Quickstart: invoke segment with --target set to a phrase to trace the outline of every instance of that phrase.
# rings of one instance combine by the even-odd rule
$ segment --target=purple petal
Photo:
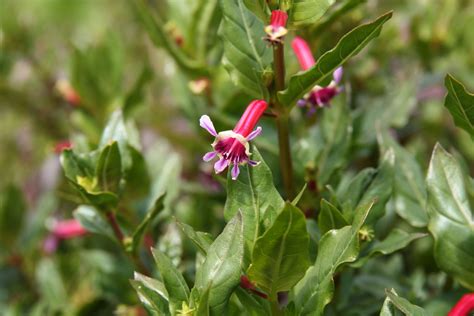
[[[216,137],[217,137],[217,133],[211,120],[209,116],[205,115],[202,115],[200,119],[200,126],[205,129],[212,135]]]
[[[220,173],[225,170],[225,169],[229,164],[229,160],[225,159],[226,158],[221,158],[221,159],[217,161],[214,165],[214,168],[216,173]]]
[[[258,127],[247,136],[247,141],[251,141],[252,140],[256,137],[261,133],[262,129],[259,125]]]
[[[231,173],[232,180],[236,180],[240,172],[239,167],[240,166],[236,163],[235,163],[232,168]]]
[[[305,107],[307,103],[308,102],[304,99],[300,99],[297,101],[297,105],[300,107]]]
[[[341,81],[343,74],[343,67],[341,66],[339,67],[334,71],[333,76],[335,82],[338,83]]]
[[[260,161],[248,160],[248,164],[253,167],[254,167],[260,164]]]
[[[206,162],[207,162],[215,158],[217,154],[215,151],[211,151],[213,152],[209,152],[204,155],[202,159]]]
[[[314,107],[310,107],[312,108],[309,108],[307,112],[307,116],[309,117],[313,116],[316,112],[316,108]]]

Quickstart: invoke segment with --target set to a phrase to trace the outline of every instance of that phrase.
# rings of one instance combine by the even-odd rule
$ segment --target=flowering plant
[[[118,3],[107,1],[7,1],[4,19],[0,35],[3,53],[0,57],[0,100],[9,106],[2,110],[0,202],[0,310],[7,315],[431,315],[472,315],[474,308],[474,186],[473,182],[474,95],[451,72],[471,86],[474,81],[472,34],[474,7],[467,1],[373,2],[354,0],[172,0],[164,1],[130,0]]]

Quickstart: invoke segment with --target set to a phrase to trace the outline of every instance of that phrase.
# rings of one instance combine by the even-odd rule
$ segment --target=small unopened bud
[[[196,80],[190,81],[188,85],[190,89],[193,93],[197,95],[202,94],[205,90],[209,88],[209,85],[210,83],[208,78],[201,78]]]
[[[74,106],[79,106],[79,105],[81,101],[80,97],[76,91],[66,79],[59,79],[56,83],[55,88],[64,100],[70,104]]]

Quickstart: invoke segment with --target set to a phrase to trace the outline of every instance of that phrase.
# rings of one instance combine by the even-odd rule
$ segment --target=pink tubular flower
[[[474,312],[474,293],[470,293],[463,296],[450,311],[449,310],[448,316],[468,316],[470,312]]]
[[[270,42],[280,42],[281,40],[288,32],[286,28],[286,24],[288,17],[287,13],[283,11],[279,10],[274,10],[271,14],[270,25],[265,26],[265,31],[267,34],[266,40]]]
[[[323,107],[329,104],[332,99],[342,91],[342,88],[338,86],[342,78],[344,68],[340,67],[333,72],[333,79],[327,87],[316,86],[300,100],[298,101],[298,105],[302,107],[310,107],[310,114],[314,112],[316,107]],[[292,42],[292,47],[303,71],[307,70],[315,65],[315,60],[307,43],[301,37],[296,37]]]
[[[79,222],[75,219],[71,219],[69,220],[65,220],[59,221],[55,223],[54,224],[52,228],[52,234],[58,238],[61,239],[67,239],[72,238],[86,234],[87,232]]]
[[[228,166],[233,165],[231,172],[232,179],[236,180],[240,172],[239,165],[247,163],[252,166],[256,166],[259,162],[254,161],[250,159],[250,149],[249,142],[261,133],[262,128],[258,127],[253,130],[258,121],[268,106],[264,100],[254,100],[249,105],[233,130],[224,131],[217,133],[211,120],[206,114],[200,117],[200,126],[208,131],[212,135],[216,137],[215,141],[212,143],[213,151],[207,153],[203,156],[203,160],[207,162],[213,159],[217,156],[219,159],[214,165],[215,172],[219,173],[225,170]]]

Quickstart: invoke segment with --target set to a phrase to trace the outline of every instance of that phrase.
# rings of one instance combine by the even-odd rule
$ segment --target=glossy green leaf
[[[315,263],[306,273],[304,277],[295,287],[293,291],[294,299],[297,309],[300,314],[309,315],[322,315],[325,307],[332,299],[334,292],[334,287],[333,276],[336,271],[342,264],[355,261],[359,253],[359,244],[358,233],[368,216],[373,204],[371,203],[360,207],[356,210],[354,220],[351,226],[346,226],[337,230],[332,230],[323,235],[319,244],[318,255]]]
[[[244,236],[247,250],[251,251],[256,240],[261,235],[260,228],[260,223],[266,210],[270,207],[276,210],[280,210],[284,207],[284,202],[274,185],[271,171],[264,161],[255,146],[252,146],[252,159],[261,162],[258,166],[253,167],[245,166],[241,167],[241,171],[237,180],[233,180],[228,175],[227,186],[227,198],[224,210],[226,219],[230,219],[241,210],[242,213]]]
[[[257,239],[252,254],[252,262],[248,270],[248,275],[251,280],[256,283],[258,287],[264,290],[272,299],[276,299],[277,293],[290,290],[303,276],[310,263],[309,258],[309,236],[306,230],[306,222],[304,214],[297,208],[290,203],[287,202],[282,210],[278,215],[273,223],[263,235]]]
[[[204,263],[200,266],[196,273],[196,277],[195,288],[201,292],[210,287],[209,300],[209,306],[211,311],[211,315],[222,315],[226,309],[227,303],[231,295],[240,282],[240,278],[243,262],[244,249],[243,228],[243,221],[239,212],[226,226],[223,231],[212,244],[209,249]]]
[[[95,172],[97,180],[97,186],[100,190],[105,191],[117,193],[119,189],[120,182],[122,178],[122,169],[121,158],[118,146],[118,143],[114,141],[110,144],[104,147],[101,152],[99,158],[96,168]]]
[[[85,205],[80,205],[73,213],[75,220],[76,218],[87,231],[99,234],[106,236],[115,241],[116,239],[112,230],[109,224],[100,212],[95,208],[91,206]]]
[[[148,6],[144,0],[130,0],[129,3],[131,4],[134,11],[148,33],[152,42],[157,46],[165,49],[182,69],[196,75],[206,75],[205,65],[200,61],[193,60],[182,51],[176,43],[173,38],[171,38],[165,28],[165,25],[158,14],[154,14],[152,9]]]
[[[457,80],[448,74],[445,79],[445,86],[448,91],[445,101],[445,107],[448,109],[452,116],[456,125],[457,126],[465,130],[470,135],[474,138],[474,94],[468,92],[466,88]]]
[[[291,0],[291,8],[289,12],[289,23],[298,26],[306,24],[312,24],[322,17],[331,5],[334,4],[335,0]]]
[[[323,235],[330,230],[334,229],[338,229],[343,227],[349,225],[349,224],[343,216],[341,212],[332,204],[326,200],[322,198],[320,208],[320,212],[318,216],[318,226],[320,230],[321,235]]]
[[[395,169],[393,193],[392,197],[397,214],[409,222],[412,226],[419,227],[425,227],[428,223],[428,217],[425,210],[426,198],[426,186],[424,180],[424,176],[420,166],[416,160],[407,150],[402,147],[386,132],[378,132],[379,144],[383,153],[392,148],[395,155]]]
[[[243,0],[220,0],[220,5],[224,16],[221,35],[224,43],[224,56],[223,63],[229,72],[233,81],[252,97],[259,98],[263,98],[268,94],[267,90],[262,81],[261,76],[265,69],[269,64],[271,60],[271,49],[262,39],[265,35],[264,28],[264,24],[244,5]]]
[[[401,311],[404,315],[409,316],[427,316],[428,314],[420,307],[411,303],[406,299],[401,297],[396,293],[394,289],[389,289],[391,290],[386,289],[386,293],[387,297],[384,302],[382,309],[379,316],[392,316],[399,315],[395,310]]]
[[[140,243],[144,234],[146,230],[150,224],[156,217],[163,208],[164,204],[163,205],[165,194],[163,194],[156,199],[155,203],[152,208],[148,210],[145,216],[139,225],[133,233],[132,238],[132,247],[131,251],[134,252],[139,249]]]
[[[434,239],[434,256],[439,267],[456,279],[467,288],[474,290],[474,250],[474,220],[465,185],[464,173],[456,159],[444,150],[438,143],[433,152],[426,180],[428,192],[428,207],[429,223],[428,228]]]
[[[139,298],[142,303],[148,310],[148,311],[154,315],[171,315],[169,308],[168,294],[163,284],[159,281],[138,273],[135,273],[134,280],[130,280],[130,282],[135,290],[136,290]]]
[[[290,79],[287,89],[278,93],[278,97],[281,103],[289,107],[293,107],[299,99],[303,97],[308,92],[316,85],[320,84],[332,75],[334,71],[351,57],[355,55],[363,49],[371,40],[379,35],[383,25],[387,21],[391,18],[392,14],[390,11],[373,22],[357,27],[343,37],[336,46],[336,47],[329,51],[319,58],[316,65],[306,71],[293,75]]]
[[[190,292],[189,288],[183,276],[173,264],[169,258],[157,249],[152,249],[153,256],[164,285],[166,289],[169,296],[170,305],[172,313],[173,313],[182,306],[182,302],[188,302],[189,298]]]
[[[211,235],[207,233],[203,232],[197,232],[190,226],[184,223],[178,222],[177,223],[178,225],[184,233],[198,248],[203,254],[207,254],[207,252],[209,248],[213,241],[213,239]]]
[[[358,259],[355,263],[350,266],[355,267],[360,267],[363,265],[371,258],[378,255],[387,255],[393,253],[406,247],[413,241],[426,236],[426,234],[420,233],[408,233],[402,230],[398,229],[393,229],[390,233],[383,241],[376,241],[364,252],[367,254]]]

